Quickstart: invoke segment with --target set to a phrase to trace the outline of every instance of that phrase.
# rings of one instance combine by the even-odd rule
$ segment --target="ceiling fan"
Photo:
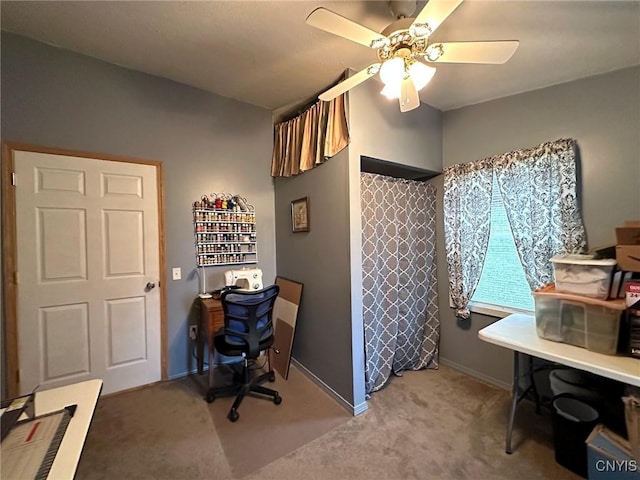
[[[428,84],[436,72],[436,68],[431,64],[444,63],[463,63],[502,64],[509,60],[520,43],[514,40],[508,41],[449,42],[439,43],[430,42],[430,37],[451,13],[461,4],[463,0],[428,0],[427,5],[413,18],[409,17],[416,9],[416,0],[390,0],[390,10],[396,19],[379,33],[322,7],[317,8],[307,17],[306,22],[312,26],[361,44],[376,50],[378,61],[363,69],[319,95],[320,100],[329,101],[368,79],[378,73],[385,86],[380,93],[391,99],[398,97],[401,111],[406,112],[418,107],[420,103],[418,91]]]

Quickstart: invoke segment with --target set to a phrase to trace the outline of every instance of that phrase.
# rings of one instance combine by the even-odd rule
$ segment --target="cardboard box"
[[[588,480],[636,480],[640,479],[640,466],[637,460],[633,457],[629,442],[608,429],[599,423],[594,429],[586,441],[587,446],[588,466]]]
[[[640,301],[640,280],[636,281],[632,280],[626,283],[625,288],[625,303],[627,308],[633,307],[636,303]]]
[[[640,358],[640,299],[635,304],[629,305],[626,311],[626,325],[625,327],[628,331],[628,336],[626,350],[631,357]],[[638,438],[638,442],[640,442],[640,435]]]
[[[625,222],[623,227],[616,228],[616,237],[617,241],[616,250],[616,259],[620,270],[636,272],[640,272],[640,221]]]
[[[631,451],[637,462],[640,462],[640,398],[633,395],[622,397],[625,407],[625,421],[627,430],[627,434]]]

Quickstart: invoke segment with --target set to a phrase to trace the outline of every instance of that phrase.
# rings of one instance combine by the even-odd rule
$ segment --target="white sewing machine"
[[[262,275],[262,270],[258,268],[246,268],[238,270],[229,270],[224,273],[226,286],[239,286],[240,290],[249,291],[260,290],[263,288]]]

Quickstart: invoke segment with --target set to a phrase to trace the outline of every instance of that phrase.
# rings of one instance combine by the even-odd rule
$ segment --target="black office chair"
[[[261,386],[267,380],[271,382],[275,381],[275,374],[271,369],[266,373],[251,379],[251,370],[249,366],[249,361],[258,358],[261,352],[271,347],[274,341],[274,331],[272,319],[273,307],[279,292],[279,286],[274,285],[257,291],[249,291],[229,290],[222,293],[221,298],[224,314],[224,327],[214,338],[214,344],[216,351],[227,356],[240,356],[244,357],[241,377],[241,381],[228,386],[213,387],[208,390],[206,397],[206,401],[211,404],[217,396],[226,396],[237,395],[235,400],[227,416],[230,421],[235,422],[239,419],[238,409],[245,396],[250,392],[272,396],[274,404],[279,405],[282,399],[277,391]]]

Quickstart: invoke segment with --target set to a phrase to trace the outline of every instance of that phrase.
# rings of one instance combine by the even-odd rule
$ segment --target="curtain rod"
[[[331,88],[347,78],[346,75],[346,69],[340,77],[327,87],[318,93],[314,94],[314,96],[307,100],[302,104],[296,107],[296,108],[282,116],[280,120],[276,123],[283,123],[291,120],[295,118],[303,113],[317,103],[319,100],[318,98],[319,94]]]

